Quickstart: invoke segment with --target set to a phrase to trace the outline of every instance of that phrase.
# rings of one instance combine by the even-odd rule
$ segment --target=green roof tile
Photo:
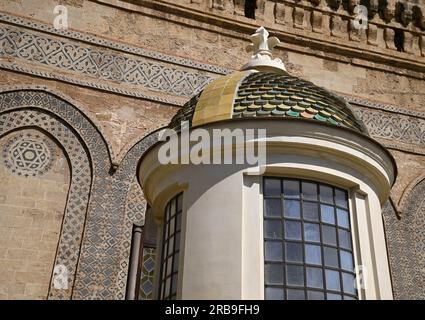
[[[293,117],[299,117],[300,115],[300,113],[298,112],[296,112],[292,110],[288,110],[286,113],[286,115]]]
[[[321,121],[325,121],[324,122],[328,119],[318,114],[317,113],[314,117],[314,119]]]
[[[273,112],[272,110],[272,115],[275,116],[285,116],[286,114],[286,112],[285,111],[275,110]]]

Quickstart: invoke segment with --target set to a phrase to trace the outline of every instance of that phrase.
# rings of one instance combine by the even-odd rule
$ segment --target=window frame
[[[181,256],[182,232],[183,204],[183,192],[180,192],[171,198],[167,203],[164,209],[160,246],[161,251],[159,263],[157,288],[157,292],[158,299],[165,300],[170,300],[177,299],[178,291],[179,269],[179,265],[182,258]],[[174,229],[171,235],[170,233],[170,222],[174,219]],[[167,286],[168,278],[170,282],[168,294],[164,295],[164,292]],[[173,241],[173,248],[170,254],[168,246],[171,240]],[[171,263],[170,274],[168,274],[168,262],[171,258]],[[177,245],[176,243],[176,236],[179,235],[179,240]],[[179,226],[177,222],[178,215],[180,217]],[[173,204],[174,202],[174,213],[172,213]],[[173,285],[173,280],[175,280],[175,289]],[[176,261],[176,255],[178,256]],[[165,272],[165,278],[164,275],[164,270]]]
[[[349,191],[343,188],[323,182],[308,179],[280,176],[270,176],[266,175],[261,178],[263,193],[263,217],[264,229],[263,233],[264,251],[265,252],[266,243],[275,242],[281,244],[282,260],[278,261],[267,260],[264,253],[264,295],[266,298],[266,292],[268,288],[280,288],[283,292],[282,299],[287,300],[288,290],[302,290],[305,299],[308,299],[309,291],[322,293],[325,300],[328,294],[340,295],[341,299],[358,299],[359,294],[356,287],[354,293],[344,291],[344,285],[343,274],[347,274],[356,280],[356,274],[354,269],[355,263],[354,241],[350,214],[349,197]],[[270,265],[280,265],[282,269],[282,284],[266,284],[266,273],[265,268]],[[286,282],[287,270],[287,266],[293,266],[302,267],[303,277],[303,285],[291,285]],[[319,269],[322,275],[321,284],[321,288],[309,287],[307,281],[307,268],[312,268]],[[285,248],[287,244],[296,244],[301,245],[301,261],[286,261],[286,255]],[[301,239],[286,239],[286,222],[294,221],[300,224],[300,235]],[[320,246],[320,263],[310,263],[306,261],[307,257],[306,250],[307,245]],[[326,270],[338,271],[339,287],[339,291],[327,288],[326,281]],[[275,238],[269,237],[265,233],[267,221],[280,221],[280,238]],[[308,223],[318,225],[319,229],[319,239],[314,241],[305,239],[305,230],[304,226]],[[338,267],[330,266],[325,264],[325,248],[329,248],[337,250]],[[266,199],[274,199],[279,200],[279,215],[267,215],[266,208]],[[324,243],[323,230],[323,226],[329,226],[335,229],[335,244]],[[286,215],[286,201],[297,201],[299,205],[298,217]],[[305,203],[317,204],[317,219],[311,219],[304,216]],[[265,188],[266,181],[274,181],[278,181],[279,194],[267,195]],[[334,223],[323,221],[322,216],[322,206],[332,206]],[[351,262],[353,270],[344,269],[341,262],[341,252],[348,252],[351,256]],[[341,246],[339,233],[340,229],[350,234],[350,249]],[[348,228],[339,224],[337,209],[343,210],[347,212],[349,223]],[[284,189],[285,182],[293,182],[299,193],[295,196],[286,194]],[[314,184],[315,188],[315,199],[305,196],[303,189],[304,184]],[[321,188],[330,188],[332,195],[331,201],[327,201],[321,198]],[[343,192],[345,204],[345,206],[338,204],[336,193],[338,191]]]

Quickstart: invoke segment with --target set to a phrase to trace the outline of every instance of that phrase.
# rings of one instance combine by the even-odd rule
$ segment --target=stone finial
[[[241,70],[255,69],[264,71],[268,70],[273,71],[287,71],[282,61],[278,58],[272,59],[272,51],[275,46],[280,42],[278,38],[274,37],[269,38],[269,33],[264,27],[260,27],[254,34],[250,36],[252,43],[246,47],[247,52],[253,52],[253,55],[251,57],[251,61],[242,67]]]

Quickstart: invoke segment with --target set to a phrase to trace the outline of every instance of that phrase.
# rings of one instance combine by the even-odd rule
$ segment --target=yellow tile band
[[[213,122],[232,118],[233,106],[236,93],[239,85],[242,80],[253,71],[245,71],[241,72],[239,71],[215,80],[206,86],[202,93],[196,106],[192,122],[193,127]]]

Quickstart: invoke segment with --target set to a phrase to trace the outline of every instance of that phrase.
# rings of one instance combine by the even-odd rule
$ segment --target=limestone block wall
[[[70,172],[67,160],[62,151],[50,138],[40,131],[29,129],[23,129],[0,138],[0,271],[0,299],[46,299],[48,294],[64,212],[70,180]]]

